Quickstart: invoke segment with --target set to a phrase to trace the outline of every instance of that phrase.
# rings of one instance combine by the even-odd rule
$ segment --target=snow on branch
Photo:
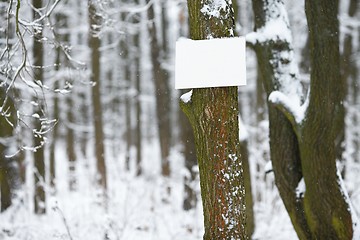
[[[279,1],[269,1],[265,7],[267,15],[266,16],[265,25],[257,30],[246,35],[246,39],[247,43],[251,45],[262,44],[266,43],[270,41],[275,41],[292,42],[292,38],[287,13],[285,7],[283,3]]]
[[[283,93],[279,91],[273,91],[270,95],[268,100],[279,109],[280,109],[292,124],[294,126],[301,125],[301,124],[305,118],[306,111],[308,106],[308,98],[301,106],[297,100],[293,98],[293,99],[289,97]]]

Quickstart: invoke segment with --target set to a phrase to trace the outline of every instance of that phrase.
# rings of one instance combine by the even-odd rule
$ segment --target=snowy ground
[[[173,174],[171,178],[166,180],[158,176],[159,168],[153,164],[158,162],[158,151],[153,150],[159,148],[154,144],[146,144],[144,161],[145,175],[139,178],[134,177],[132,173],[125,173],[123,156],[108,161],[109,197],[107,211],[103,206],[94,182],[94,159],[82,159],[77,163],[78,191],[70,192],[67,186],[67,162],[63,161],[57,168],[58,180],[58,189],[56,194],[48,199],[47,207],[48,213],[41,217],[33,215],[31,207],[31,185],[28,185],[22,196],[23,202],[19,203],[0,216],[0,240],[57,240],[61,239],[80,240],[118,239],[141,240],[145,239],[150,240],[191,240],[202,239],[203,230],[202,221],[202,208],[200,202],[195,210],[187,211],[182,210],[183,189],[182,176],[183,158],[174,151],[172,155],[172,166]],[[253,192],[255,203],[256,230],[252,239],[261,240],[280,240],[297,239],[296,235],[273,183],[273,178],[272,174],[265,175],[254,170],[259,161],[254,158],[265,154],[253,149],[250,151],[252,156]],[[355,208],[359,212],[360,192],[356,187],[360,182],[356,176],[360,171],[359,165],[353,165],[348,174],[349,178],[346,182]],[[58,151],[59,160],[64,152]],[[171,188],[170,197],[165,189]],[[28,181],[32,183],[30,175]],[[261,165],[260,171],[265,167]]]

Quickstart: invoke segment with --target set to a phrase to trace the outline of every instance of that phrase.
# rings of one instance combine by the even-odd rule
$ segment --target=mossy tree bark
[[[352,239],[353,232],[351,214],[340,185],[336,167],[336,139],[341,135],[344,112],[343,103],[346,91],[340,75],[339,33],[338,10],[336,1],[321,0],[317,1],[305,0],[305,8],[309,28],[311,79],[310,88],[309,105],[299,138],[303,177],[305,181],[306,191],[304,199],[306,216],[313,238],[322,239]]]
[[[287,210],[296,231],[300,239],[310,239],[310,233],[305,219],[302,200],[297,198],[296,191],[298,184],[302,177],[300,159],[297,138],[291,124],[286,117],[281,111],[274,107],[269,107],[270,146],[271,150],[271,159],[277,188]],[[258,78],[262,80],[264,88],[268,97],[272,92],[280,89],[279,78],[277,73],[281,72],[279,62],[281,61],[280,57],[282,52],[292,51],[291,43],[279,38],[278,40],[259,41],[252,45],[256,53],[258,62],[260,76]],[[267,1],[261,0],[253,0],[253,8],[255,19],[255,31],[260,30],[265,27],[270,15],[270,7],[274,2],[278,4],[283,1],[271,0]]]
[[[343,116],[344,84],[341,83],[339,67],[339,48],[337,10],[337,2],[319,1],[306,1],[306,11],[309,28],[310,63],[311,73],[310,93],[303,106],[307,106],[304,119],[298,120],[290,106],[284,101],[274,101],[272,92],[279,91],[287,97],[294,93],[286,86],[300,84],[295,72],[290,71],[293,62],[291,42],[288,38],[279,35],[262,41],[250,42],[256,52],[264,87],[269,98],[270,141],[272,163],[277,187],[299,238],[304,239],[352,239],[352,220],[340,186],[336,168],[336,146],[335,141],[341,130],[341,123]],[[288,25],[287,16],[278,13],[284,12],[284,4],[282,0],[253,0],[253,6],[255,18],[255,30],[261,34],[268,21],[285,19],[284,24]],[[303,177],[307,189],[304,194],[297,194],[298,184]]]
[[[194,182],[198,176],[197,165],[196,151],[195,148],[194,135],[189,121],[183,112],[179,108],[179,120],[181,128],[181,140],[183,149],[182,149],[185,159],[185,166],[187,173],[184,178],[184,195],[185,195],[183,203],[183,210],[189,210],[195,208],[198,201],[196,191],[194,187]],[[182,93],[186,93],[183,90]]]
[[[197,157],[199,165],[201,191],[204,213],[204,224],[205,230],[204,239],[248,239],[245,227],[245,195],[243,179],[243,169],[240,154],[238,115],[238,96],[237,87],[226,87],[222,88],[216,88],[194,89],[190,101],[180,101],[182,109],[190,120],[194,133]],[[234,32],[234,15],[231,1],[227,1],[201,0],[190,0],[188,6],[191,38],[195,40],[226,37],[232,37]],[[218,15],[214,16],[203,11],[207,7],[218,12]]]

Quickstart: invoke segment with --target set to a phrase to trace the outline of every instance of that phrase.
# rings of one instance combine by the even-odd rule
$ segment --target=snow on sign
[[[228,38],[204,40],[192,40],[182,38],[176,42],[175,77],[175,88],[179,89],[200,88],[219,87],[246,85],[246,73],[245,50],[245,37],[237,37],[235,38]]]

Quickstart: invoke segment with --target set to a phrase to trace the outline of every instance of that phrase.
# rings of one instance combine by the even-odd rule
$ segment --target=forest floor
[[[147,144],[143,165],[145,174],[140,177],[135,177],[133,173],[124,171],[124,161],[122,156],[108,160],[108,197],[107,204],[105,208],[100,192],[96,187],[95,180],[95,159],[79,159],[76,166],[77,170],[77,191],[68,191],[67,172],[68,166],[66,161],[58,162],[57,169],[57,191],[47,199],[47,214],[42,216],[34,215],[32,208],[32,182],[31,175],[27,177],[27,185],[18,194],[20,199],[8,210],[0,215],[0,240],[53,240],[57,239],[82,240],[93,240],[106,239],[117,240],[121,239],[136,240],[201,240],[203,233],[203,222],[201,201],[199,201],[195,209],[188,211],[182,210],[183,198],[183,157],[174,150],[171,156],[172,164],[172,178],[165,179],[159,176],[160,168],[153,164],[159,162],[155,144]],[[252,193],[256,201],[254,206],[256,230],[251,239],[262,240],[288,240],[297,238],[277,191],[272,174],[265,175],[264,173],[255,172],[254,159],[250,156],[253,185]],[[360,172],[360,164],[347,167],[347,176],[345,182],[355,209],[359,214],[360,206],[360,191],[356,186],[360,185],[360,180],[357,176]],[[65,151],[59,150],[58,159],[65,159]],[[200,187],[197,181],[197,192],[200,200]],[[171,190],[169,195],[168,188]]]

